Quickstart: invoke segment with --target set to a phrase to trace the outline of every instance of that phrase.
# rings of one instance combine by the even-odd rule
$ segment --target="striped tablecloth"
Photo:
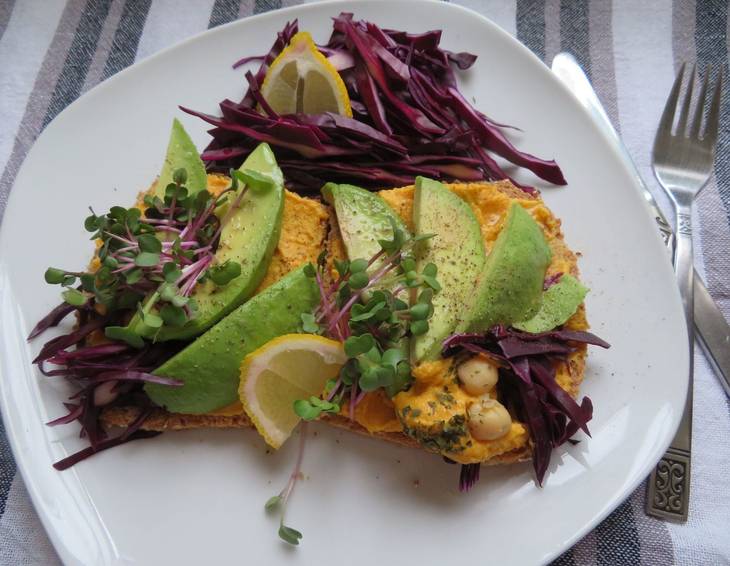
[[[254,14],[298,3],[289,0],[0,0],[0,219],[16,175],[30,146],[49,121],[82,93],[131,64],[204,29]],[[548,63],[559,50],[571,51],[587,70],[609,114],[655,194],[660,196],[649,167],[649,150],[663,104],[679,64],[684,60],[722,65],[728,77],[729,18],[726,0],[459,0],[463,4],[487,16],[514,35]],[[701,565],[730,564],[730,405],[699,350],[696,361],[694,448],[690,521],[684,525],[673,525],[648,518],[643,514],[644,492],[643,486],[592,532],[555,562],[561,565]],[[730,92],[725,92],[719,151],[715,174],[699,201],[695,220],[697,267],[728,317],[730,311]],[[0,422],[0,566],[54,565],[59,562],[33,509],[16,468]],[[666,212],[670,212],[665,198],[658,198]]]

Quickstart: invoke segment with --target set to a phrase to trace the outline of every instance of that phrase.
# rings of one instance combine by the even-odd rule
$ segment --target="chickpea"
[[[469,427],[472,435],[478,440],[486,441],[491,440],[495,440],[504,436],[510,431],[511,425],[511,417],[503,405],[497,401],[486,396],[482,396],[476,401],[470,405],[468,409]]]
[[[458,366],[457,371],[458,376],[465,391],[471,395],[482,395],[488,393],[496,386],[498,379],[498,371],[496,366],[483,356],[475,356]]]

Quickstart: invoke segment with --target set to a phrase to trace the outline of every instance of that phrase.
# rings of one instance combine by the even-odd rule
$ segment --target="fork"
[[[710,97],[707,117],[702,129],[703,118],[708,102],[708,88],[711,69],[708,65],[690,117],[694,86],[697,79],[696,66],[692,69],[683,100],[679,100],[686,67],[683,63],[671,90],[662,115],[654,142],[652,161],[655,176],[674,204],[676,219],[676,247],[674,266],[687,322],[689,354],[689,381],[685,407],[679,427],[669,447],[650,476],[646,505],[646,511],[649,515],[676,521],[686,521],[689,510],[693,389],[693,357],[694,335],[693,312],[693,255],[691,213],[694,200],[709,179],[713,169],[718,135],[722,77],[721,68]],[[672,127],[679,109],[676,128]]]

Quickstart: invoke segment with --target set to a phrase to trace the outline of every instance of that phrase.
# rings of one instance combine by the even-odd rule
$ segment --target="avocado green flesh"
[[[377,194],[352,185],[328,183],[322,188],[322,194],[326,201],[334,207],[340,231],[349,259],[353,260],[358,258],[369,259],[381,250],[378,240],[393,238],[392,220],[398,228],[409,234],[408,229],[403,221],[383,199]]]
[[[589,291],[575,278],[567,274],[562,276],[558,282],[548,288],[543,294],[540,310],[530,319],[522,322],[513,323],[514,328],[533,333],[547,332],[565,323],[576,311]]]
[[[166,187],[173,182],[173,175],[176,169],[185,168],[187,175],[187,180],[185,184],[190,194],[197,193],[207,187],[207,176],[205,167],[199,155],[196,147],[178,119],[174,119],[171,131],[164,163],[153,194],[164,199]]]
[[[457,332],[484,332],[496,324],[508,324],[532,318],[540,309],[545,272],[551,260],[551,252],[540,227],[525,209],[516,203],[511,204],[504,227],[497,238],[477,282],[472,301],[463,313],[463,318],[457,326]]]
[[[146,384],[145,389],[152,401],[172,412],[195,414],[207,413],[231,404],[238,400],[238,389],[240,378],[240,365],[244,357],[272,339],[282,335],[301,331],[301,314],[313,311],[320,299],[316,283],[304,274],[303,268],[298,268],[241,306],[156,370],[154,374],[175,378],[184,381],[183,387],[171,387],[154,384]]]
[[[215,266],[230,260],[241,264],[241,274],[225,285],[218,286],[209,280],[197,285],[191,296],[197,302],[197,316],[181,327],[165,326],[152,336],[158,341],[187,339],[202,333],[249,298],[255,291],[265,275],[280,237],[284,200],[283,176],[276,163],[273,153],[268,144],[262,143],[252,152],[240,168],[256,171],[270,177],[275,183],[267,190],[248,190],[238,207],[228,219],[221,233],[219,245],[215,255]],[[221,217],[226,213],[225,209],[218,212]]]
[[[479,222],[471,208],[466,202],[439,182],[419,177],[416,180],[413,214],[416,235],[435,234],[430,238],[420,243],[416,256],[419,273],[427,263],[434,263],[438,269],[437,278],[442,288],[433,298],[433,314],[429,321],[429,330],[413,340],[413,362],[434,360],[440,356],[442,341],[454,331],[464,306],[473,293],[476,280],[485,263],[485,251]]]

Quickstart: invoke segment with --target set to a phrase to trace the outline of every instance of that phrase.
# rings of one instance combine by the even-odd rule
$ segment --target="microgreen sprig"
[[[141,347],[142,337],[152,335],[164,326],[182,326],[197,315],[197,306],[192,296],[196,285],[208,279],[218,286],[226,285],[241,274],[241,264],[231,260],[215,265],[215,255],[223,228],[242,201],[249,186],[256,190],[264,190],[271,182],[269,178],[251,171],[231,171],[231,187],[216,197],[206,190],[193,193],[185,186],[187,174],[184,168],[173,173],[173,182],[165,187],[163,198],[155,194],[146,194],[143,200],[144,207],[125,208],[116,206],[103,215],[92,214],[84,221],[85,228],[99,244],[97,252],[98,266],[86,272],[73,272],[51,267],[46,270],[45,279],[48,283],[62,285],[64,300],[72,306],[99,305],[105,311],[130,310],[135,311],[142,323],[141,327],[110,326],[105,329],[107,337],[124,341],[136,347]]]
[[[432,298],[440,290],[435,264],[427,264],[419,273],[413,253],[416,244],[432,235],[411,237],[392,221],[392,238],[379,240],[380,250],[369,259],[359,258],[351,261],[334,259],[333,264],[337,275],[332,283],[328,284],[326,255],[321,253],[316,265],[309,265],[304,269],[307,275],[316,279],[320,292],[320,304],[313,314],[302,314],[302,327],[305,332],[323,334],[342,342],[348,359],[336,381],[325,393],[325,398],[317,401],[301,399],[295,403],[295,412],[307,421],[316,418],[323,412],[334,412],[332,407],[323,408],[320,403],[331,403],[338,407],[344,396],[349,396],[350,417],[354,418],[354,408],[365,393],[382,388],[391,396],[406,388],[411,380],[410,367],[406,350],[408,337],[424,334],[429,328],[428,320],[433,313]],[[406,299],[414,293],[417,301],[411,306]]]
[[[303,399],[294,401],[294,411],[299,417],[306,421],[316,420],[322,413],[328,413],[337,414],[340,410],[340,404],[314,396],[312,396],[307,400]]]
[[[307,430],[306,421],[300,429],[300,440],[296,462],[285,487],[276,495],[269,498],[265,504],[265,510],[269,512],[280,511],[279,519],[280,518],[278,534],[281,539],[290,544],[294,545],[298,545],[303,535],[301,532],[284,524],[286,508],[288,501],[301,474],[301,466],[303,458]]]

